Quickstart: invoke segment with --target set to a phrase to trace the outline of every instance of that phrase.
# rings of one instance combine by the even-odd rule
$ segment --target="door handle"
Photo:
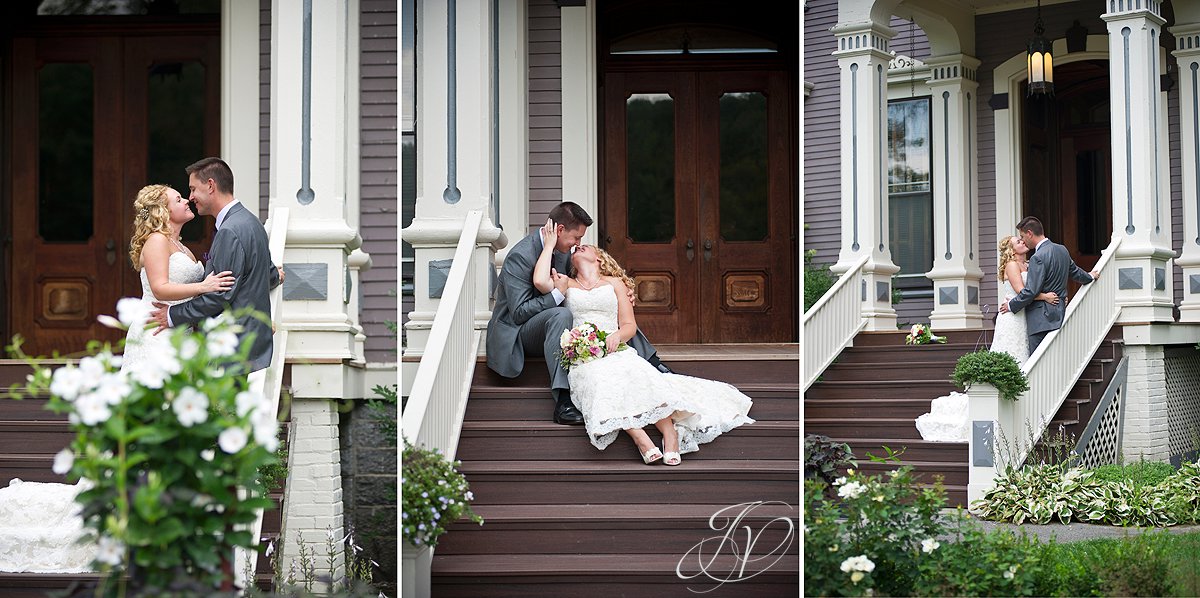
[[[706,263],[710,261],[712,256],[712,242],[710,239],[706,239],[704,243],[704,258]]]
[[[689,238],[686,244],[686,256],[689,262],[693,261],[694,257],[694,244],[693,240]]]
[[[110,238],[107,241],[105,245],[106,253],[106,260],[109,266],[114,265],[116,260],[116,245],[114,239]]]

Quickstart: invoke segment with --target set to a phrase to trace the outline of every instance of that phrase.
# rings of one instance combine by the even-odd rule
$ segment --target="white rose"
[[[208,398],[192,387],[184,387],[173,402],[172,407],[178,419],[183,426],[190,427],[195,424],[202,423],[207,420]]]
[[[54,461],[52,467],[52,471],[57,474],[62,475],[66,474],[72,469],[74,458],[73,452],[68,448],[64,448],[55,455]]]
[[[235,454],[247,445],[248,437],[247,432],[239,427],[230,427],[221,432],[218,438],[218,446],[225,452],[229,454]]]

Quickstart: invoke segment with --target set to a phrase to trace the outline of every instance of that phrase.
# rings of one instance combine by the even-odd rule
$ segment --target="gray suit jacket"
[[[1067,304],[1067,276],[1082,284],[1089,284],[1094,280],[1089,273],[1084,271],[1074,263],[1065,247],[1048,240],[1039,247],[1030,259],[1026,283],[1024,289],[1008,303],[1010,311],[1017,313],[1028,306],[1026,313],[1027,333],[1031,335],[1037,333],[1055,330],[1061,327]],[[1055,292],[1061,299],[1057,305],[1033,299],[1038,293]]]
[[[269,291],[279,285],[279,271],[271,261],[267,234],[262,224],[240,203],[231,207],[215,236],[210,251],[210,258],[205,266],[206,274],[230,270],[236,280],[234,286],[226,292],[200,294],[190,301],[170,307],[170,317],[173,325],[191,324],[220,314],[227,309],[239,310],[249,307],[269,318],[270,313]],[[242,328],[239,338],[243,343],[248,335],[253,334],[253,340],[249,354],[251,372],[269,367],[273,351],[273,336],[270,324],[248,314],[237,319]]]
[[[557,306],[552,294],[540,294],[532,284],[532,273],[543,246],[539,231],[535,231],[514,244],[508,253],[501,268],[492,315],[487,328],[486,351],[489,368],[506,377],[516,377],[522,372],[525,360],[524,351],[519,335],[520,326],[536,314]],[[567,254],[555,252],[551,261],[553,267],[559,272],[565,273],[569,260]]]

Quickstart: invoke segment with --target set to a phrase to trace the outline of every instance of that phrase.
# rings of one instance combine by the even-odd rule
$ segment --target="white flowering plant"
[[[608,353],[606,342],[608,333],[590,322],[584,322],[570,329],[565,329],[560,336],[560,361],[565,370],[574,366],[604,357]],[[622,342],[616,350],[623,350],[627,345]]]
[[[228,586],[233,574],[231,562],[234,546],[251,547],[257,545],[248,526],[256,519],[256,510],[273,507],[260,480],[259,467],[276,462],[277,418],[266,399],[248,392],[245,376],[233,374],[244,369],[250,342],[239,345],[234,317],[228,313],[199,325],[198,329],[176,328],[161,332],[169,338],[125,369],[110,345],[92,341],[84,358],[53,370],[21,352],[19,337],[9,349],[34,367],[20,396],[49,396],[48,409],[66,415],[76,438],[55,458],[53,470],[73,481],[84,478],[90,487],[78,495],[85,526],[98,545],[96,564],[106,575],[107,593],[126,583],[135,588],[165,588],[183,575],[215,587]],[[148,311],[139,299],[121,299],[117,317],[100,316],[101,323],[114,327],[145,326]]]
[[[402,474],[401,485],[403,489],[402,516],[401,526],[403,539],[414,547],[436,546],[439,536],[446,532],[446,527],[457,520],[466,519],[482,525],[483,519],[473,512],[469,504],[474,498],[467,481],[457,469],[460,465],[458,461],[451,462],[438,452],[413,446],[405,438],[402,459]]]

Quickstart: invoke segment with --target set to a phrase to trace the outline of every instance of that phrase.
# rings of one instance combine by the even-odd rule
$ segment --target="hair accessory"
[[[138,215],[140,219],[146,219],[150,217],[150,212],[148,208],[143,207],[139,210]]]

